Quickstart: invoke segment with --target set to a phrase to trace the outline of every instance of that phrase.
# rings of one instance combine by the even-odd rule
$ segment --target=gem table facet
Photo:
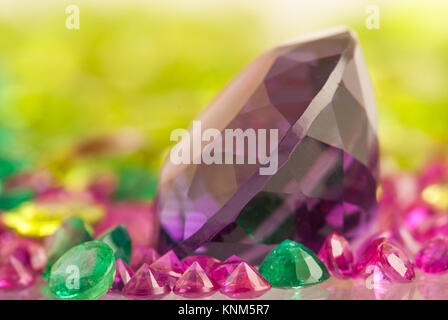
[[[116,259],[121,259],[128,264],[130,264],[132,251],[132,244],[131,239],[127,230],[124,225],[119,225],[106,231],[102,234],[97,237],[96,240],[103,241],[111,247],[114,252]]]
[[[416,266],[421,270],[426,273],[431,273],[433,274],[445,272],[448,270],[448,238],[444,237],[438,237],[427,242],[423,247],[417,254],[416,259]]]
[[[74,247],[61,256],[52,267],[49,279],[49,288],[51,293],[57,297],[63,299],[81,300],[90,299],[97,299],[106,293],[113,283],[115,274],[115,259],[113,250],[105,243],[101,241],[89,241]]]
[[[336,232],[332,232],[327,238],[327,239],[319,252],[318,256],[324,263],[332,275],[338,278],[343,279],[351,277],[353,275],[354,263],[354,257],[350,245],[346,239],[340,234]]]
[[[220,292],[232,298],[237,299],[249,299],[258,297],[262,295],[271,289],[271,284],[267,280],[263,278],[255,268],[251,266],[247,263],[243,261],[241,262],[221,285]]]
[[[360,48],[353,33],[345,29],[330,32],[276,48],[264,54],[245,69],[227,86],[198,119],[203,130],[210,128],[223,132],[227,129],[278,130],[278,142],[271,150],[278,153],[278,170],[272,175],[260,175],[261,164],[234,163],[230,164],[174,164],[168,159],[160,171],[160,182],[155,203],[156,212],[160,216],[164,241],[159,246],[161,254],[172,248],[180,258],[190,255],[200,247],[202,253],[222,259],[234,253],[251,263],[258,263],[277,244],[286,239],[298,241],[317,253],[330,232],[339,231],[350,241],[368,235],[377,220],[376,188],[378,175],[378,149],[375,99]],[[222,157],[238,157],[249,149],[245,143],[242,150],[223,151]],[[191,156],[198,158],[208,152],[205,144],[198,154]]]
[[[201,267],[198,262],[194,262],[184,273],[177,281],[173,289],[174,293],[181,296],[189,298],[201,298],[209,296],[215,293],[219,288],[217,284],[213,280],[209,278],[206,272]]]
[[[264,260],[259,269],[260,274],[274,287],[293,288],[303,287],[317,284],[327,280],[330,276],[327,269],[323,263],[311,250],[300,244],[290,240],[285,240],[276,247],[272,251]]]
[[[414,280],[415,278],[414,264],[409,258],[404,251],[397,246],[387,242],[384,242],[379,248],[379,263],[381,268],[383,272],[391,281],[396,282],[408,282]]]
[[[157,272],[151,269],[145,262],[125,286],[122,293],[126,297],[132,299],[159,299],[168,294],[171,290],[167,282],[162,279],[158,277]]]
[[[84,242],[92,240],[92,232],[91,227],[84,222],[81,218],[73,217],[64,221],[55,233],[46,239],[45,246],[48,253],[48,260],[46,268],[44,272],[44,277],[47,278],[51,268],[58,258],[71,248]]]

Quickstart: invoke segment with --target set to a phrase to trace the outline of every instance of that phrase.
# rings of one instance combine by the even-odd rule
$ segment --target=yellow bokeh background
[[[285,0],[215,1],[201,0],[129,1],[50,1],[0,0],[0,155],[25,159],[30,166],[40,166],[57,159],[80,140],[128,128],[138,130],[145,137],[142,150],[113,159],[109,157],[94,160],[96,169],[127,161],[156,169],[170,144],[169,133],[176,128],[185,128],[231,78],[260,53],[293,37],[335,26],[348,25],[358,33],[377,96],[379,112],[379,134],[384,168],[415,168],[432,153],[447,153],[448,127],[448,6],[445,1],[317,1]],[[80,30],[67,30],[65,7],[75,3],[80,9]],[[373,4],[380,9],[380,29],[367,29],[365,22],[368,15],[366,7]]]

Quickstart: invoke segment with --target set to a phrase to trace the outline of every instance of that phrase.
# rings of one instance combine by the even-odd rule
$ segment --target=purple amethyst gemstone
[[[376,107],[373,91],[358,42],[351,31],[344,29],[329,32],[268,51],[243,70],[220,94],[199,118],[203,129],[216,128],[222,133],[227,129],[278,129],[278,143],[273,149],[278,155],[278,170],[272,175],[260,175],[260,163],[248,164],[248,145],[230,150],[231,156],[243,156],[244,164],[174,164],[168,158],[161,171],[159,188],[156,200],[156,210],[161,219],[162,231],[159,250],[163,253],[172,248],[180,258],[198,252],[222,259],[235,254],[251,263],[257,263],[277,244],[286,239],[297,241],[317,252],[329,234],[336,231],[344,235],[349,241],[360,240],[372,232],[376,225],[377,208],[376,189],[378,174],[378,142],[376,132]],[[200,155],[207,149],[201,146]]]

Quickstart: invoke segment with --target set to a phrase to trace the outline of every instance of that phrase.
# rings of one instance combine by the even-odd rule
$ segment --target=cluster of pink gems
[[[381,185],[379,222],[381,231],[369,240],[354,253],[349,242],[341,234],[334,232],[327,237],[318,254],[319,258],[324,262],[332,276],[342,279],[370,279],[376,283],[406,283],[416,279],[415,266],[424,273],[437,274],[448,272],[448,211],[446,194],[448,179],[448,166],[446,160],[433,160],[417,175],[403,174],[383,177]],[[241,299],[259,297],[272,287],[258,272],[255,268],[237,256],[231,256],[222,262],[210,256],[189,256],[181,262],[172,250],[161,256],[152,247],[154,238],[148,237],[152,229],[148,228],[152,214],[150,207],[136,206],[125,203],[121,203],[119,208],[107,216],[103,223],[95,229],[105,228],[118,223],[126,223],[133,243],[130,267],[121,259],[116,260],[116,275],[109,293],[122,295],[131,299],[160,299],[172,291],[178,295],[190,298],[206,297],[218,291],[232,298]],[[0,290],[11,290],[27,288],[35,284],[46,264],[46,253],[44,247],[37,241],[22,237],[3,229],[0,233]],[[138,213],[147,224],[136,224],[125,218],[130,211]],[[142,238],[141,227],[148,231]]]
[[[325,264],[332,275],[340,279],[369,277],[375,282],[408,282],[414,280],[416,276],[414,269],[415,266],[425,273],[438,274],[448,272],[448,200],[446,191],[448,180],[448,165],[444,159],[430,160],[417,176],[404,174],[384,177],[381,184],[382,192],[379,199],[380,203],[380,232],[364,243],[361,247],[357,256],[355,256],[347,240],[340,234],[335,232],[329,235],[319,253],[319,257]]]
[[[29,239],[19,238],[7,231],[0,234],[0,289],[13,290],[26,288],[34,284],[37,276],[41,273],[47,262],[45,249],[39,243]]]
[[[115,280],[108,293],[120,293],[130,299],[143,299],[152,300],[161,299],[172,291],[176,294],[188,298],[201,298],[209,296],[218,291],[232,298],[239,299],[247,299],[259,297],[269,290],[272,286],[258,272],[253,266],[236,256],[232,256],[223,262],[209,256],[191,256],[181,262],[172,250],[160,257],[154,249],[147,248],[147,255],[142,258],[143,262],[135,273],[121,258],[117,262]],[[153,261],[147,260],[147,256],[158,257]]]
[[[389,241],[384,237],[376,238],[367,242],[362,247],[357,261],[355,261],[353,253],[349,243],[341,234],[335,232],[330,234],[319,253],[319,257],[325,264],[330,272],[333,276],[341,279],[354,278],[366,278],[370,276],[372,281],[376,283],[407,282],[415,279],[414,265],[408,256],[400,246]]]

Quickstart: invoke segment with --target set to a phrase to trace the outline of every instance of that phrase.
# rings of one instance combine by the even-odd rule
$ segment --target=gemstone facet
[[[232,255],[232,256],[225,260],[221,265],[217,267],[211,272],[211,276],[214,281],[218,284],[221,285],[227,278],[236,268],[243,260],[237,256],[236,255]]]
[[[407,256],[405,252],[397,246],[387,242],[385,242],[380,246],[379,257],[379,263],[381,268],[384,273],[391,281],[396,282],[408,282],[414,280],[415,276],[414,265]]]
[[[219,288],[217,284],[213,280],[209,278],[206,272],[201,267],[198,262],[194,262],[184,273],[177,281],[173,289],[173,292],[178,295],[189,298],[201,298],[209,296],[215,293]]]
[[[49,278],[49,288],[51,293],[57,297],[63,299],[95,299],[100,297],[106,293],[113,283],[115,272],[115,260],[113,250],[105,243],[101,241],[89,241],[74,247],[62,255],[52,266]]]
[[[80,218],[76,217],[72,217],[64,221],[60,226],[57,231],[46,240],[45,246],[48,253],[48,259],[46,268],[44,272],[44,277],[47,278],[52,266],[58,258],[71,248],[84,242],[92,240],[92,232],[90,227]]]
[[[120,293],[126,284],[127,284],[134,274],[132,270],[122,259],[118,259],[116,262],[116,270],[114,279],[113,283],[111,287],[108,291],[108,293]]]
[[[362,252],[359,261],[356,266],[356,276],[362,278],[366,278],[370,276],[376,283],[407,282],[414,280],[415,276],[414,265],[407,255],[404,250],[400,248],[397,244],[393,244],[387,241],[386,237],[382,237],[374,240],[369,243]]]
[[[159,299],[168,294],[171,290],[167,283],[163,280],[158,277],[156,272],[150,268],[145,262],[125,286],[122,292],[125,297],[132,299]]]
[[[311,250],[300,244],[290,240],[285,240],[272,250],[262,263],[259,269],[260,274],[274,287],[294,288],[308,286],[320,283],[328,279],[330,276],[327,269],[323,263]]]
[[[416,258],[416,266],[424,272],[427,273],[440,273],[448,271],[448,238],[444,237],[438,237],[427,242],[421,250],[417,253]]]
[[[263,278],[255,268],[251,266],[247,263],[243,261],[238,265],[225,281],[221,284],[220,292],[232,298],[237,299],[246,299],[259,297],[272,288],[271,284],[267,280]]]
[[[352,276],[354,267],[354,257],[350,245],[346,239],[340,234],[335,231],[328,236],[326,241],[319,252],[318,256],[324,263],[328,269],[331,274],[335,277],[342,279],[348,278]]]
[[[185,270],[184,266],[179,260],[175,253],[173,251],[169,251],[151,264],[150,267],[158,272],[161,277],[167,279],[171,282],[175,283],[174,282],[181,277]]]
[[[367,270],[370,265],[374,265],[377,259],[378,255],[379,247],[388,240],[384,237],[382,237],[372,240],[374,241],[367,240],[365,244],[361,248],[358,261],[355,267],[355,275],[359,277],[363,278],[369,275],[370,271]]]
[[[14,256],[11,256],[5,264],[0,267],[0,288],[5,289],[18,289],[28,287],[34,284],[35,279],[33,275],[29,269],[18,259]]]
[[[115,227],[106,231],[102,234],[98,236],[96,240],[103,241],[111,247],[114,252],[116,259],[121,259],[129,265],[131,260],[132,246],[131,239],[127,230],[124,225],[119,225]]]
[[[164,242],[159,245],[160,253],[173,249],[179,257],[188,256],[200,248],[202,253],[222,259],[234,253],[251,263],[258,263],[277,244],[286,239],[297,241],[317,252],[331,231],[341,231],[349,240],[366,235],[375,222],[377,214],[376,183],[378,176],[378,143],[376,133],[376,110],[374,96],[360,48],[354,35],[348,30],[344,29],[274,49],[263,55],[239,74],[199,118],[203,131],[212,128],[222,133],[227,129],[256,130],[278,130],[278,140],[273,147],[278,156],[278,169],[273,175],[260,175],[260,163],[250,164],[246,161],[231,164],[199,163],[177,165],[167,160],[160,173],[160,182],[155,203],[156,212],[160,216]],[[241,149],[223,150],[221,156],[246,160],[248,148],[246,143]],[[189,158],[198,158],[208,152],[207,145]]]

